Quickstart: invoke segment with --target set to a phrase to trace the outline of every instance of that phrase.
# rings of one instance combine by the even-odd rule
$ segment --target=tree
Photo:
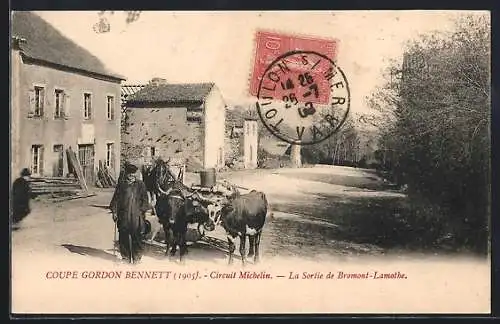
[[[392,65],[389,69],[395,77],[369,98],[369,104],[387,119],[379,124],[383,130],[379,142],[378,156],[397,181],[408,185],[412,195],[421,197],[446,209],[451,221],[460,224],[463,241],[485,242],[489,201],[490,138],[489,134],[490,114],[490,78],[489,74],[490,56],[490,35],[489,22],[484,16],[467,16],[456,21],[455,30],[450,34],[435,34],[426,35],[409,44],[405,52],[402,65]]]
[[[361,157],[359,132],[356,126],[356,122],[350,115],[340,129],[325,140],[316,144],[304,147],[303,146],[302,153],[305,161],[309,163],[314,163],[351,166],[356,166]],[[326,125],[320,125],[320,129],[324,128],[326,133],[330,128]]]

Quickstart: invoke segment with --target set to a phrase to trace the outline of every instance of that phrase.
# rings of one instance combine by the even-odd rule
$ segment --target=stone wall
[[[127,108],[126,112],[128,121],[127,127],[123,134],[123,155],[126,159],[140,163],[148,159],[148,149],[154,146],[156,157],[161,157],[165,159],[171,158],[181,161],[191,160],[190,165],[195,165],[202,164],[203,158],[203,147],[204,133],[201,121],[187,121],[187,115],[188,109],[202,109],[199,107],[164,107],[160,108]]]

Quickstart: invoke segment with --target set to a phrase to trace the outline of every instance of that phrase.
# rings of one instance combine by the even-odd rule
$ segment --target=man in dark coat
[[[118,183],[111,201],[110,206],[113,215],[113,219],[117,224],[119,235],[119,244],[121,256],[125,259],[132,263],[136,263],[140,261],[143,251],[143,238],[146,229],[145,218],[146,211],[150,209],[147,192],[144,182],[136,178],[137,167],[129,163],[125,163],[124,177]]]
[[[24,168],[21,172],[21,176],[14,181],[12,189],[12,205],[13,209],[12,222],[15,226],[16,225],[27,216],[31,213],[30,205],[31,191],[29,181],[31,174],[28,168]]]

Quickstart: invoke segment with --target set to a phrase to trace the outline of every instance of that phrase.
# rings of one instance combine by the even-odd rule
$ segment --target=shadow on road
[[[436,220],[438,215],[424,222],[408,204],[404,198],[394,197],[344,197],[329,195],[317,194],[314,199],[272,205],[273,211],[300,215],[300,217],[286,217],[274,220],[272,226],[272,231],[281,235],[270,233],[275,252],[283,255],[285,249],[291,254],[301,254],[305,251],[326,251],[330,250],[342,254],[403,253],[413,252],[451,254],[461,251],[459,246],[447,239],[445,228],[440,227]],[[333,226],[327,226],[311,221],[318,219],[325,221]]]
[[[187,260],[191,259],[199,261],[212,261],[223,260],[227,258],[227,254],[223,248],[210,245],[205,242],[195,242],[188,245],[188,253],[186,257]],[[72,253],[78,254],[84,256],[88,256],[114,262],[120,259],[120,255],[118,243],[117,241],[115,245],[116,252],[112,253],[106,251],[113,251],[113,249],[108,250],[104,250],[91,247],[69,244],[62,244],[61,246],[65,248]],[[144,251],[143,256],[147,256],[159,260],[173,261],[179,258],[179,251],[174,257],[166,256],[164,248],[147,244],[144,244]]]
[[[226,259],[227,256],[225,251],[221,248],[209,245],[204,242],[195,242],[188,245],[188,253],[186,257],[187,259],[191,259],[199,261],[214,261]],[[177,252],[176,256],[172,257],[166,255],[165,248],[160,247],[151,245],[145,244],[145,255],[147,255],[158,260],[174,260],[179,258],[179,249]]]
[[[104,209],[109,210],[109,205],[99,204],[90,204],[89,206],[93,207],[100,208]]]
[[[401,212],[400,199],[390,198],[357,198],[341,199],[337,197],[318,195],[316,199],[308,201],[307,205],[300,202],[274,205],[273,210],[287,213],[291,212],[302,215],[305,219],[310,218],[320,219],[336,225],[329,227],[302,222],[293,219],[280,221],[275,225],[283,228],[281,232],[295,231],[301,242],[292,243],[303,245],[319,245],[330,240],[352,242],[358,244],[369,244],[381,248],[408,247],[408,231],[404,223],[398,217]],[[311,235],[313,233],[320,235]]]
[[[90,247],[74,245],[70,244],[62,244],[63,248],[64,247],[69,251],[73,253],[85,256],[91,256],[110,261],[116,261],[117,257],[115,255],[108,253],[107,252],[103,250]]]

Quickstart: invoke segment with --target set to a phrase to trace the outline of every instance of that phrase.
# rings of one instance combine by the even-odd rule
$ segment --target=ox
[[[180,258],[181,262],[184,256],[187,252],[186,236],[188,224],[198,224],[198,230],[201,235],[201,229],[212,232],[215,228],[215,223],[209,218],[209,214],[207,208],[191,194],[186,194],[182,187],[175,185],[166,192],[158,197],[156,207],[157,215],[165,233],[165,242],[167,246],[165,253],[168,254],[170,248],[170,256],[174,256],[179,246]]]
[[[162,187],[167,188],[171,186],[175,181],[176,179],[169,167],[170,158],[166,162],[159,158],[152,163],[154,164],[148,165],[144,164],[141,169],[141,174],[147,190],[151,205],[154,207],[156,203],[156,199],[162,191]],[[153,207],[153,212],[157,212],[156,211]]]
[[[270,211],[269,205],[265,193],[253,190],[246,194],[236,195],[227,200],[227,202],[209,206],[209,218],[214,220],[215,224],[220,224],[226,231],[229,247],[229,264],[233,263],[233,254],[235,250],[235,240],[238,236],[240,240],[239,252],[240,252],[242,263],[244,266],[246,262],[246,237],[249,236],[249,252],[248,257],[254,257],[254,263],[258,263],[260,258],[259,253],[260,241],[262,232],[267,216]]]
[[[167,249],[166,247],[166,254],[170,251],[171,256],[175,255],[178,245],[180,250],[180,254],[181,262],[183,257],[187,252],[187,247],[185,239],[187,231],[187,224],[198,224],[198,230],[202,236],[202,231],[212,231],[216,228],[214,223],[209,217],[208,209],[201,203],[202,201],[199,196],[194,193],[190,193],[189,189],[180,181],[178,181],[169,168],[168,163],[158,159],[151,169],[143,168],[143,175],[147,180],[147,184],[151,193],[155,213],[165,233]],[[156,235],[158,229],[152,234],[151,241]]]

